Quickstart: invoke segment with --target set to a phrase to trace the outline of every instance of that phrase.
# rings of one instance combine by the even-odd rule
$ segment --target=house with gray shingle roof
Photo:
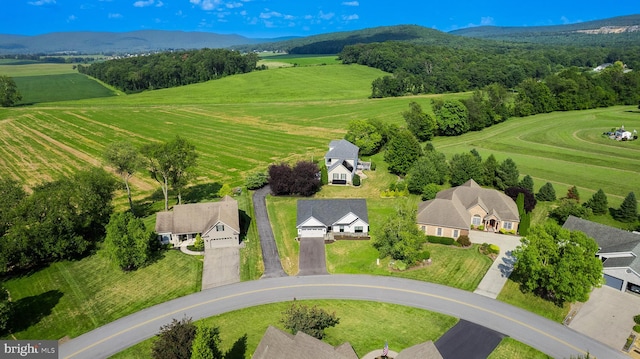
[[[330,142],[328,151],[325,155],[325,165],[327,169],[329,183],[336,184],[351,184],[358,166],[358,160],[359,148],[355,145],[346,140],[342,139],[343,140],[334,140]]]
[[[365,199],[321,199],[319,200],[298,200],[297,205],[297,220],[296,224],[298,237],[302,238],[319,237],[325,237],[329,234],[362,235],[367,235],[369,231],[368,213]]]
[[[358,359],[358,356],[352,346],[347,342],[335,347],[320,340],[310,336],[300,331],[295,335],[286,332],[269,325],[251,359],[324,359],[328,358],[335,359]],[[442,359],[442,356],[432,341],[427,341],[403,350],[394,357],[397,359]],[[370,357],[373,353],[369,353],[366,357]]]
[[[238,205],[237,201],[226,195],[220,202],[213,202],[177,205],[173,207],[172,211],[157,212],[155,230],[162,243],[166,244],[171,243],[175,247],[192,244],[199,233],[205,243],[206,248],[238,246],[240,231]]]
[[[572,216],[570,216],[563,225],[564,229],[581,231],[595,240],[599,248],[597,255],[603,262],[603,274],[607,285],[622,291],[635,287],[640,289],[640,234],[611,227]]]
[[[457,238],[461,235],[468,235],[471,227],[483,226],[485,231],[497,232],[501,230],[517,232],[520,220],[518,211],[515,202],[505,194],[493,189],[481,188],[472,178],[462,185],[438,192],[434,199],[418,204],[417,223],[422,232],[428,235]]]

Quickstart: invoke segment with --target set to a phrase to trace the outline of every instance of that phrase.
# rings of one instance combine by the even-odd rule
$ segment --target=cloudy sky
[[[414,24],[446,31],[477,25],[522,26],[550,25],[580,22],[636,13],[640,13],[640,1],[636,0],[610,3],[595,0],[569,1],[540,0],[535,2],[507,1],[483,1],[459,0],[455,1],[409,0],[382,1],[378,0],[210,0],[0,0],[0,33],[30,35],[64,31],[107,31],[120,32],[149,29],[199,31],[229,34],[233,33],[251,37],[304,36],[321,33],[352,30],[385,25]]]

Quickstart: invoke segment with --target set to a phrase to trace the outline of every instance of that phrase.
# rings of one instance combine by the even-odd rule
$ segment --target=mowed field
[[[369,100],[371,81],[385,73],[364,66],[334,64],[323,66],[302,66],[259,71],[194,85],[120,96],[61,102],[0,110],[0,166],[5,174],[31,186],[89,166],[101,165],[101,155],[106,145],[113,141],[126,140],[138,145],[156,141],[165,141],[179,134],[195,142],[200,157],[196,182],[214,182],[241,185],[246,174],[255,170],[264,170],[271,163],[319,158],[324,154],[329,140],[343,137],[349,120],[375,118],[390,123],[403,125],[402,112],[407,110],[410,101],[418,101],[426,111],[431,111],[430,100],[435,97],[461,98],[468,94],[433,95]],[[435,138],[434,145],[448,156],[475,148],[485,157],[492,153],[500,160],[510,157],[516,161],[522,175],[530,174],[538,187],[548,181],[555,184],[558,195],[562,196],[569,185],[576,185],[585,199],[600,187],[609,195],[610,205],[618,205],[629,191],[639,192],[640,142],[616,142],[601,136],[602,132],[624,125],[628,129],[640,128],[640,114],[634,106],[552,113],[524,118],[514,118],[488,129],[452,138]],[[158,186],[141,172],[133,181],[134,193],[148,193]]]

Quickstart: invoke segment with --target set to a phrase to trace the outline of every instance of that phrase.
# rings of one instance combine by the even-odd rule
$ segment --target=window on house
[[[343,225],[340,225],[339,228],[339,232],[344,232],[345,228]]]
[[[453,238],[458,238],[459,234],[459,230],[455,229],[453,232]]]
[[[357,233],[363,233],[363,227],[361,226],[355,226],[354,230],[356,234]]]
[[[219,224],[215,226],[216,231],[220,232],[225,230],[224,227],[224,225],[223,224]]]
[[[481,217],[478,215],[474,215],[472,219],[472,223],[474,226],[478,226],[481,225]]]
[[[339,175],[338,173],[334,173],[333,172],[332,177],[334,180],[338,180],[339,179]]]
[[[442,228],[437,228],[436,235],[438,236],[442,236]]]
[[[347,179],[346,174],[342,173],[344,174],[340,174],[340,178],[341,180],[345,180]]]
[[[422,225],[421,227],[421,231],[426,233],[426,226]]]
[[[513,227],[513,226],[512,222],[504,222],[503,224],[503,228],[507,230],[511,230]]]

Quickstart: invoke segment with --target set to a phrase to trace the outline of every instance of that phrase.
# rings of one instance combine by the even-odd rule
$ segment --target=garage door
[[[319,237],[324,237],[324,228],[305,228],[300,230],[300,237],[306,238]]]
[[[605,282],[606,285],[614,288],[618,290],[622,290],[623,280],[617,278],[606,274],[604,274]]]

